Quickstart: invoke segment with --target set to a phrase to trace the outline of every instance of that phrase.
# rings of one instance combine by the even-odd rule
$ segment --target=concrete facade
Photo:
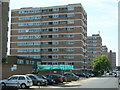
[[[0,56],[1,54],[0,58],[5,58],[7,54],[7,36],[8,28],[8,24],[9,18],[8,18],[9,4],[9,0],[4,0],[0,1],[0,43],[3,43],[1,44],[0,45]],[[1,51],[2,51],[2,52],[1,53]]]
[[[74,65],[74,69],[80,71],[86,69],[87,58],[86,51],[86,47],[87,27],[87,14],[81,4],[69,4],[67,5],[59,6],[47,7],[43,7],[33,8],[31,7],[12,10],[11,31],[11,41],[10,46],[11,44],[10,50],[10,54],[12,55],[29,57],[36,58],[40,59],[44,65],[57,65],[61,64],[70,65]]]
[[[116,52],[112,52],[112,50],[110,50],[108,58],[109,58],[111,65],[112,70],[116,70]]]
[[[9,19],[8,18],[9,4],[9,0],[0,0],[0,61],[2,61],[2,58],[6,58],[7,52],[7,38],[8,24]],[[0,62],[0,81],[2,78],[2,71],[4,71],[4,68],[2,66],[2,62]]]

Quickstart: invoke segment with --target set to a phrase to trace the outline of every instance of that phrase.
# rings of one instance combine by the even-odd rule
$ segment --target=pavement
[[[53,85],[41,86],[34,86],[30,88],[118,88],[118,78],[116,78],[112,76],[103,76],[101,77],[97,77],[85,78],[81,78],[77,81],[67,82],[62,83]]]

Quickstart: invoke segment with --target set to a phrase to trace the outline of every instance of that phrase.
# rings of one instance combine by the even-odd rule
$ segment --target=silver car
[[[14,87],[21,88],[28,88],[33,85],[33,83],[31,79],[26,75],[14,75],[5,80],[1,80],[0,83],[1,85],[5,87],[6,86]]]

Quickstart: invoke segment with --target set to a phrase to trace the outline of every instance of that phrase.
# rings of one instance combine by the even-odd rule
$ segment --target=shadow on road
[[[77,87],[82,85],[62,85],[64,86],[59,86],[62,87]]]
[[[101,76],[97,76],[100,78],[101,77],[103,78],[106,77],[104,78],[109,77],[113,77],[114,79],[114,76],[112,75],[103,75]]]

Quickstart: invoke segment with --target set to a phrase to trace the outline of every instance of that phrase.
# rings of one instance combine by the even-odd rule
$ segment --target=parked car
[[[91,77],[95,77],[96,76],[92,73],[90,73]]]
[[[38,74],[35,74],[40,78],[46,79],[49,85],[55,84],[55,80],[50,78],[47,78],[46,76]]]
[[[62,78],[64,83],[65,81],[66,83],[67,79],[65,76],[59,74],[53,74],[56,75]]]
[[[76,75],[72,73],[65,73],[64,75],[67,79],[68,82],[72,81],[76,81],[79,80],[79,76]]]
[[[39,85],[37,86],[43,85],[47,85],[48,82],[46,82],[48,81],[42,78],[39,78],[39,77],[33,74],[25,74],[32,79],[33,83],[33,85]]]
[[[89,77],[91,76],[87,73],[83,73],[84,77],[88,78]]]
[[[86,77],[86,78],[90,77],[90,74],[86,73],[76,73],[74,74],[80,77]]]
[[[73,73],[76,75],[80,77],[84,77],[84,74],[82,73]]]
[[[62,83],[63,82],[63,78],[57,75],[53,74],[48,74],[44,76],[48,77],[46,78],[50,78],[55,80],[55,83]]]
[[[0,81],[1,85],[5,87],[8,86],[20,88],[28,88],[32,86],[33,84],[32,80],[26,75],[14,75],[5,80],[2,80]]]

